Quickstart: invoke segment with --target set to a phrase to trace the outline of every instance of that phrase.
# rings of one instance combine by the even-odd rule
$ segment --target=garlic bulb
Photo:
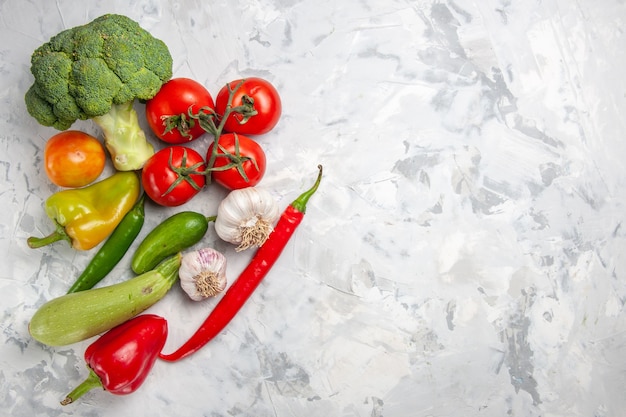
[[[226,259],[223,254],[211,248],[204,248],[197,251],[188,252],[183,255],[179,272],[180,283],[182,288],[189,296],[193,301],[200,301],[209,297],[214,296],[225,289],[227,281],[226,278]]]
[[[269,192],[262,188],[249,187],[231,191],[221,202],[217,211],[217,218],[215,222],[215,230],[219,237],[228,242],[239,245],[235,250],[240,251],[255,246],[262,246],[269,236],[280,214],[277,202]]]

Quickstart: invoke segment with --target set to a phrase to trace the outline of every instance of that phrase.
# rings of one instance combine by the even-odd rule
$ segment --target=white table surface
[[[536,1],[472,0],[133,1],[6,0],[0,1],[0,139],[1,273],[0,416],[235,416],[363,417],[430,416],[618,417],[626,415],[626,224],[625,112],[626,6],[623,0]],[[310,201],[306,217],[278,263],[226,331],[195,355],[175,364],[158,362],[141,389],[125,397],[94,390],[74,404],[62,408],[58,402],[87,375],[82,355],[91,340],[53,349],[31,340],[26,325],[40,304],[64,293],[94,253],[77,252],[62,243],[35,250],[27,248],[26,237],[52,231],[41,204],[56,189],[42,170],[43,146],[55,129],[40,126],[26,113],[23,97],[31,82],[30,53],[56,33],[111,12],[126,14],[168,44],[174,59],[174,75],[200,80],[213,94],[228,81],[245,76],[262,76],[276,85],[283,99],[284,113],[277,129],[259,140],[268,154],[268,171],[262,184],[276,195],[282,209],[313,181],[319,162],[326,171],[320,190]],[[178,286],[148,311],[166,317],[171,328],[165,351],[178,347],[201,323],[217,300],[197,304],[187,300]],[[142,236],[166,216],[187,208],[211,215],[225,191],[212,186],[184,207],[169,210],[150,203]],[[210,230],[202,244],[225,251],[230,283],[246,264],[252,252],[237,253]],[[128,256],[100,285],[130,278]],[[100,135],[92,122],[79,122],[72,127]],[[192,145],[205,150],[211,140],[205,136]],[[165,145],[148,135],[157,148]]]

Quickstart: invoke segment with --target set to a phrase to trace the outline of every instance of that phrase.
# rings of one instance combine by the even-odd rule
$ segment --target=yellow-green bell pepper
[[[66,240],[76,250],[88,250],[96,246],[109,236],[138,199],[140,192],[140,182],[136,172],[118,172],[103,180],[83,188],[62,190],[49,197],[45,203],[45,213],[56,223],[56,230],[48,236],[41,238],[31,236],[28,240],[28,245],[32,248],[38,248],[60,240]]]

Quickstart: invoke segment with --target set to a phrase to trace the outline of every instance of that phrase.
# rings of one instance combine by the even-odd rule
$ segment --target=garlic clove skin
[[[216,232],[220,238],[230,243],[239,245],[236,250],[240,251],[255,246],[261,246],[267,239],[280,215],[278,204],[270,192],[263,188],[249,187],[232,191],[219,203],[215,227]]]
[[[225,289],[227,283],[226,272],[226,259],[223,254],[211,248],[204,248],[199,250],[190,252],[183,254],[179,271],[180,284],[182,288],[193,301],[201,301],[207,298],[215,296]]]

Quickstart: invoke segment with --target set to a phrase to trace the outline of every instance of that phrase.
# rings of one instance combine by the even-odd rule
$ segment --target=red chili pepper
[[[177,350],[169,354],[160,353],[159,357],[164,360],[172,362],[182,359],[194,353],[220,333],[237,313],[266,275],[278,258],[304,216],[307,202],[317,189],[322,177],[322,166],[318,165],[319,173],[316,181],[312,188],[302,194],[288,206],[281,216],[269,238],[257,251],[249,264],[227,290],[224,295],[206,319],[188,341]]]
[[[88,347],[85,352],[84,357],[90,370],[89,376],[60,403],[66,405],[71,403],[93,388],[100,387],[113,394],[122,395],[133,393],[143,383],[154,364],[167,338],[168,329],[166,320],[162,317],[152,314],[146,314],[137,316],[107,332]]]

